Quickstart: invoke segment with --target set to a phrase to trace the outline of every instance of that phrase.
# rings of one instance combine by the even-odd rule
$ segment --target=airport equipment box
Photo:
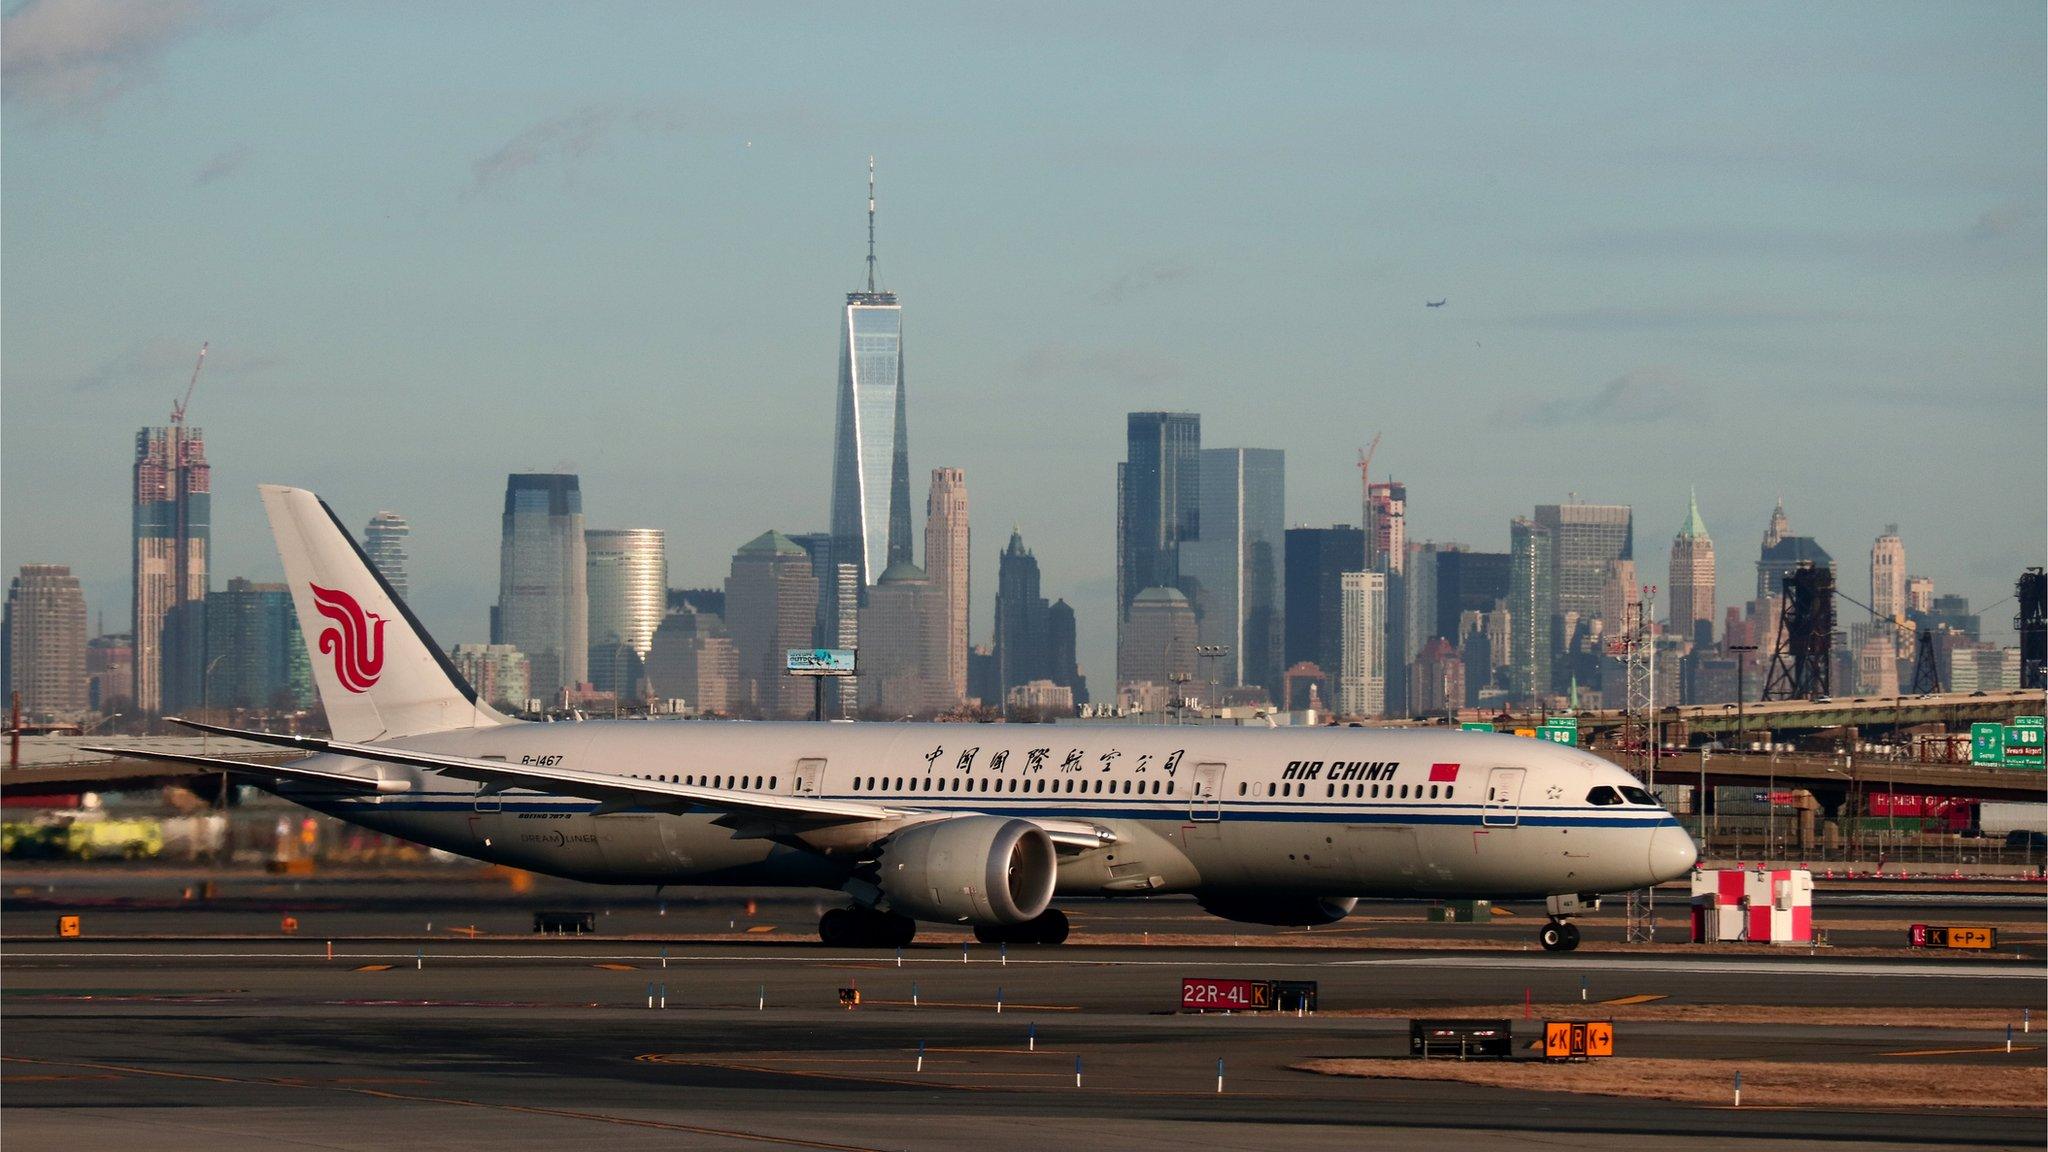
[[[1410,1019],[1410,1055],[1426,1059],[1434,1057],[1469,1058],[1513,1058],[1512,1021],[1503,1019],[1418,1019]]]
[[[1727,869],[1696,871],[1692,880],[1692,942],[1767,942],[1777,944],[1811,943],[1813,939],[1812,911],[1813,883],[1811,871],[1803,869],[1750,870]]]

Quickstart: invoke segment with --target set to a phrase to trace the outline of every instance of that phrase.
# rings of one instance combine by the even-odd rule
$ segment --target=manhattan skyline
[[[0,227],[10,259],[1,288],[0,565],[69,564],[97,615],[128,604],[128,463],[135,427],[162,425],[202,339],[214,344],[191,410],[215,470],[211,576],[276,579],[256,483],[315,487],[352,525],[387,507],[410,518],[414,607],[444,644],[485,640],[504,476],[567,464],[581,475],[594,522],[665,529],[675,586],[717,585],[735,548],[762,533],[828,530],[836,336],[822,316],[865,278],[862,182],[870,153],[887,174],[884,286],[917,302],[910,475],[959,466],[975,494],[973,640],[987,643],[1002,527],[1022,525],[1055,596],[1073,603],[1090,677],[1114,669],[1114,476],[1128,411],[1199,412],[1207,443],[1268,445],[1286,452],[1287,525],[1357,523],[1356,448],[1383,431],[1374,471],[1408,486],[1407,534],[1506,553],[1509,518],[1569,497],[1634,506],[1640,580],[1656,584],[1692,487],[1717,545],[1720,604],[1747,599],[1753,553],[1777,496],[1858,590],[1871,541],[1897,522],[1910,570],[1983,610],[1988,637],[2010,637],[2011,581],[2044,553],[2043,20],[2039,7],[1662,10],[1298,11],[1218,50],[1231,10],[1196,8],[1165,29],[1136,9],[874,21],[827,7],[751,18],[659,8],[400,14],[191,5],[94,37],[75,5],[41,0],[8,11]]]

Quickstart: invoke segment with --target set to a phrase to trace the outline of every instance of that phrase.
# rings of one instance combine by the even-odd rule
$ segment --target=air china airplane
[[[118,755],[224,769],[317,812],[465,856],[584,881],[657,886],[681,884],[805,887],[838,891],[849,901],[821,917],[820,938],[840,946],[901,946],[923,921],[968,925],[983,942],[1061,943],[1069,929],[1056,897],[1191,894],[1214,916],[1267,925],[1325,925],[1347,916],[1359,897],[1547,899],[1542,947],[1569,951],[1580,939],[1571,918],[1599,893],[1633,890],[1689,874],[1697,853],[1685,830],[1620,768],[1579,750],[1524,738],[1444,731],[1032,725],[513,721],[482,703],[368,561],[326,504],[303,489],[261,487],[332,732],[330,739],[252,732],[180,720],[194,729],[313,752],[284,766],[112,748]]]

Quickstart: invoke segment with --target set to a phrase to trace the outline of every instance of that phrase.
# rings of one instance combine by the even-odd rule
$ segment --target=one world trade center
[[[893,563],[912,563],[912,537],[901,312],[895,293],[877,290],[875,278],[873,160],[870,164],[867,288],[847,295],[842,321],[830,526],[834,564],[856,564],[862,589],[874,584]]]

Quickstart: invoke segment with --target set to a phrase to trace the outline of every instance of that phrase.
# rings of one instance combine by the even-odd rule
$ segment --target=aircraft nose
[[[1698,859],[1698,850],[1692,839],[1682,828],[1675,825],[1665,825],[1655,829],[1650,840],[1648,854],[1648,868],[1654,882],[1681,879],[1690,874]]]

